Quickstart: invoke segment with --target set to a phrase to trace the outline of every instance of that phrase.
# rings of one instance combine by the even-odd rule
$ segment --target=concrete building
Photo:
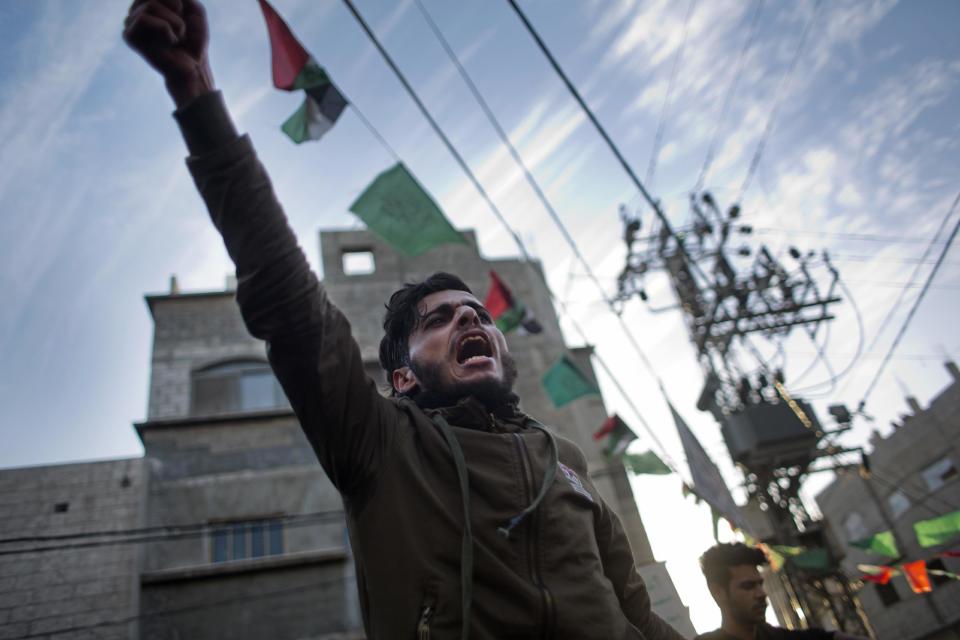
[[[861,575],[857,564],[891,565],[926,559],[928,568],[960,572],[960,558],[938,557],[941,552],[960,545],[960,537],[939,547],[920,548],[913,527],[913,523],[960,510],[960,373],[952,361],[945,365],[953,381],[924,408],[912,397],[906,398],[910,410],[885,438],[874,431],[869,455],[871,474],[867,479],[852,471],[840,476],[817,496],[817,501],[831,529],[838,548],[845,554],[844,566],[849,575]],[[902,576],[895,576],[886,586],[866,583],[859,593],[859,599],[879,639],[934,640],[960,638],[960,581],[932,575],[933,591],[927,594],[915,594]],[[852,547],[850,543],[887,530],[893,531],[901,557],[893,559]]]
[[[0,543],[0,638],[48,637],[147,638],[362,638],[362,626],[340,497],[326,478],[267,365],[263,344],[247,335],[231,292],[183,293],[175,291],[146,297],[155,326],[147,418],[134,426],[144,445],[144,458],[0,471],[0,538],[22,540]],[[514,260],[487,261],[481,258],[473,232],[465,232],[469,244],[444,246],[417,258],[404,257],[365,231],[320,233],[325,288],[351,321],[370,375],[383,381],[376,357],[384,300],[403,283],[442,269],[458,273],[480,297],[488,290],[488,270],[495,269],[538,318],[545,331],[536,335],[509,334],[508,343],[522,371],[517,386],[524,410],[582,446],[599,491],[620,514],[648,584],[655,609],[688,637],[695,635],[689,617],[662,563],[655,562],[623,467],[609,464],[591,435],[606,416],[601,397],[585,397],[556,410],[540,385],[542,375],[566,349],[539,267]],[[572,350],[582,370],[592,377],[589,347]]]

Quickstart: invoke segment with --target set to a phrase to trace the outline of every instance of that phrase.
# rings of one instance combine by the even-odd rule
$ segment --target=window
[[[949,457],[944,457],[927,467],[922,473],[923,480],[930,491],[936,491],[958,475],[957,467]]]
[[[342,254],[342,267],[344,275],[352,276],[355,275],[367,275],[375,272],[375,263],[372,251],[364,249],[362,250],[344,250]]]
[[[900,598],[892,582],[883,585],[879,584],[874,584],[876,592],[884,607],[889,607],[900,601]]]
[[[893,518],[897,518],[910,508],[910,502],[907,496],[901,490],[897,489],[887,497],[887,503],[891,514]]]
[[[937,558],[926,561],[926,566],[932,586],[937,587],[952,582],[952,578],[941,573],[939,573],[948,571],[944,563],[941,558]],[[929,573],[932,571],[937,573]]]
[[[843,527],[849,541],[854,541],[864,539],[868,534],[863,518],[859,512],[852,511],[843,519]]]
[[[221,524],[216,525],[211,534],[211,559],[213,563],[262,557],[268,555],[281,555],[284,551],[283,523],[278,520],[264,520],[256,522],[244,522]]]
[[[192,376],[191,411],[192,415],[206,415],[260,410],[285,407],[289,405],[267,362],[246,360],[219,364],[194,372]]]

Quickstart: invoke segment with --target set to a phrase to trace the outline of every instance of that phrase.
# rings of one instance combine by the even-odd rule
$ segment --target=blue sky
[[[151,325],[142,294],[165,290],[171,273],[189,290],[219,289],[231,268],[183,166],[184,152],[161,81],[119,41],[127,1],[41,1],[0,3],[0,282],[4,303],[0,308],[0,466],[9,467],[135,455],[142,451],[130,424],[145,416]],[[781,106],[756,176],[742,204],[744,222],[766,231],[754,237],[777,251],[789,245],[831,251],[862,312],[868,342],[960,188],[960,41],[955,36],[960,4],[946,0],[822,2],[790,84],[778,90],[815,3],[765,1],[707,185],[723,204],[735,197],[778,94]],[[623,260],[618,205],[647,211],[626,176],[566,92],[505,2],[423,0],[610,292]],[[666,407],[603,304],[431,34],[415,3],[358,1],[358,6],[486,188],[536,256],[543,260],[550,280],[676,458],[682,458]],[[257,3],[209,2],[214,72],[240,128],[251,134],[312,263],[317,266],[317,229],[358,226],[346,207],[391,158],[349,110],[321,143],[293,146],[277,129],[301,99],[270,88],[268,42]],[[675,55],[682,41],[688,2],[660,0],[522,1],[528,16],[641,177],[646,173]],[[388,140],[457,226],[475,228],[486,256],[513,256],[517,251],[340,2],[277,0],[274,4],[348,97]],[[687,194],[696,180],[756,4],[700,1],[693,8],[651,189],[677,223],[685,220]],[[955,323],[960,272],[955,251],[945,263],[899,350],[867,407],[877,422],[860,421],[844,442],[863,445],[872,427],[882,431],[905,410],[904,389],[925,402],[948,382],[940,360],[960,355]],[[709,513],[681,501],[677,478],[640,478],[634,487],[658,557],[666,560],[699,628],[716,624],[689,552],[709,546]],[[623,315],[697,435],[734,480],[715,422],[693,408],[701,377],[677,312],[655,314],[633,301]],[[834,393],[816,401],[822,417],[829,402],[856,404],[918,288],[912,287],[893,322]],[[848,303],[839,308],[827,350],[839,370],[854,352],[858,334],[856,316]],[[788,381],[810,363],[815,347],[799,337],[786,344]],[[632,413],[605,380],[606,403],[629,419]],[[654,307],[673,303],[666,287],[652,284]],[[856,241],[836,233],[876,234],[887,241]],[[678,529],[692,530],[685,550],[674,543]],[[822,381],[829,374],[816,368],[805,382]],[[680,514],[665,523],[663,511]]]

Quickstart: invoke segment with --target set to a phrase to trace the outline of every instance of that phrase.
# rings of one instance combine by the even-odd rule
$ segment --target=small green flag
[[[914,529],[920,546],[924,548],[935,546],[948,542],[960,534],[960,510],[939,517],[914,523]]]
[[[580,397],[592,394],[599,394],[599,389],[591,382],[585,376],[567,355],[563,355],[546,373],[542,379],[542,384],[555,407],[559,408]]]
[[[810,548],[794,556],[790,557],[788,561],[799,568],[808,569],[828,569],[830,566],[830,558],[827,550],[823,548]]]
[[[419,255],[439,245],[447,243],[467,244],[466,240],[451,224],[429,195],[401,163],[397,163],[394,167],[378,175],[349,209],[364,221],[369,229],[377,234],[396,249],[411,256]]]
[[[892,558],[898,558],[900,554],[897,548],[892,531],[887,530],[864,539],[850,542],[851,546],[859,548]]]
[[[622,460],[625,467],[632,473],[636,475],[648,474],[651,475],[666,475],[672,473],[671,469],[664,463],[656,453],[651,450],[640,454],[625,454]]]

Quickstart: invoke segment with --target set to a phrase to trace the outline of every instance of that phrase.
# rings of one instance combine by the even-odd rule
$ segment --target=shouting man
[[[706,551],[701,558],[701,566],[711,594],[721,611],[722,621],[720,629],[698,636],[695,640],[867,640],[859,637],[821,629],[789,630],[773,627],[765,622],[767,600],[762,576],[758,567],[768,563],[762,550],[738,544],[718,544]]]
[[[394,293],[388,302],[379,357],[392,388],[392,398],[383,398],[367,376],[347,319],[329,300],[300,250],[248,137],[237,134],[214,82],[207,57],[208,26],[203,7],[195,0],[135,0],[125,21],[124,39],[162,75],[189,152],[187,164],[237,270],[237,298],[249,332],[266,341],[270,363],[326,473],[344,498],[365,627],[369,638],[535,638],[680,640],[681,636],[653,613],[622,525],[591,483],[583,452],[520,411],[512,387],[518,372],[504,338],[483,306],[459,277],[440,272]],[[558,469],[579,482],[557,482]]]

